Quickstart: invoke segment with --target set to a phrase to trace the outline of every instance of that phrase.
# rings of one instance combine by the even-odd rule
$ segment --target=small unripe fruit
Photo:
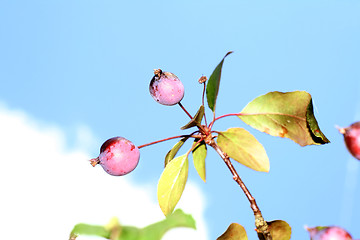
[[[352,240],[352,238],[350,234],[345,230],[339,227],[335,226],[332,226],[328,227],[322,227],[306,228],[310,234],[310,239],[313,240]]]
[[[184,95],[184,87],[182,83],[177,76],[169,72],[164,72],[159,69],[154,70],[154,75],[155,74],[150,83],[149,88],[150,93],[154,100],[161,104],[170,106],[179,103],[183,99]]]
[[[138,148],[130,141],[122,137],[115,137],[109,139],[103,143],[100,149],[100,154],[97,158],[90,160],[93,166],[100,164],[107,173],[114,176],[122,176],[129,173],[135,169],[139,161],[140,156],[140,152]]]
[[[346,128],[339,128],[340,133],[342,133],[344,137],[344,139],[346,146],[349,151],[356,159],[360,160],[360,122],[356,122]]]

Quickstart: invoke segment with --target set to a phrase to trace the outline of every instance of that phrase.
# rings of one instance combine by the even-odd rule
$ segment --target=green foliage
[[[158,201],[161,209],[165,216],[169,215],[173,211],[183,192],[188,176],[188,153],[183,155],[175,158],[168,163],[165,168],[162,174],[158,183],[157,191]]]
[[[197,143],[197,140],[199,139],[195,139],[193,146],[192,157],[193,155],[194,166],[197,172],[203,181],[206,182],[206,174],[205,161],[207,154],[207,148],[205,143],[203,142]]]
[[[186,141],[190,137],[183,137],[179,142],[175,144],[171,150],[166,154],[165,159],[165,168],[167,164],[172,160],[173,160],[176,155],[182,146]]]
[[[185,214],[182,210],[178,209],[171,214],[167,216],[165,220],[162,221],[148,226],[143,229],[142,238],[139,240],[154,240],[161,239],[164,234],[169,230],[173,228],[180,227],[185,227],[189,228],[196,229],[196,225],[194,220],[191,215]]]
[[[102,237],[106,239],[117,240],[160,240],[167,231],[174,228],[179,227],[186,227],[196,229],[195,222],[191,215],[185,214],[182,210],[178,209],[160,222],[158,222],[150,225],[144,228],[138,228],[130,226],[121,226],[117,220],[113,221],[109,224],[105,226],[101,226],[85,224],[81,223],[76,225],[71,232],[70,236],[70,240],[75,240],[78,236],[83,235],[95,236]]]
[[[241,112],[239,118],[252,127],[273,136],[285,137],[290,139],[302,146],[316,144],[316,145],[328,143],[330,142],[321,131],[313,114],[312,99],[310,94],[304,91],[296,91],[292,92],[271,92],[256,98],[247,105]]]
[[[243,128],[231,128],[226,131],[219,133],[217,140],[217,142],[221,149],[229,155],[229,157],[250,168],[254,170],[259,171],[268,172],[270,167],[269,160],[267,156],[266,152],[262,145],[257,141],[255,137]]]
[[[201,122],[204,115],[204,107],[202,104],[199,109],[195,115],[190,121],[190,122],[185,125],[186,126],[181,127],[182,130],[188,129],[196,126],[201,127]]]
[[[216,101],[219,89],[220,83],[221,74],[223,63],[225,59],[228,55],[232,53],[233,52],[228,52],[217,66],[211,75],[209,79],[208,84],[206,89],[206,93],[208,105],[210,109],[215,113]]]
[[[87,235],[103,237],[104,238],[109,239],[111,231],[107,230],[104,226],[100,226],[90,225],[81,223],[76,225],[75,226],[71,232],[70,237],[71,240],[76,239],[77,236],[82,235]]]
[[[322,144],[331,143],[321,131],[318,125],[318,123],[314,115],[313,108],[312,99],[311,99],[308,105],[306,114],[307,124],[308,129],[309,127],[310,133],[310,134],[314,142],[314,144],[318,145]]]

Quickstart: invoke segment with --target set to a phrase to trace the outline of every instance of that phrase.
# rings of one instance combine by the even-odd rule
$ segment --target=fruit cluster
[[[114,176],[123,176],[133,171],[138,164],[140,156],[139,148],[130,141],[122,137],[113,137],[103,143],[100,149],[100,153],[98,157],[90,160],[92,165],[95,166],[99,163],[107,173]],[[164,72],[160,69],[154,70],[154,76],[151,81],[149,88],[150,94],[154,99],[157,102],[161,104],[171,106],[180,103],[184,96],[184,86],[177,76],[169,72]]]

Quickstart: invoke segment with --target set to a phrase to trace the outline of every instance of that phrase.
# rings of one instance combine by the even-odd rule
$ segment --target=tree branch
[[[254,213],[256,230],[258,234],[259,239],[264,240],[272,240],[272,237],[270,233],[269,228],[266,221],[264,219],[258,206],[254,197],[253,197],[248,189],[244,183],[241,179],[231,162],[229,156],[224,152],[221,149],[214,140],[213,140],[209,142],[209,144],[220,156],[228,167],[233,176],[233,178],[238,184],[241,188],[250,202],[250,206]]]

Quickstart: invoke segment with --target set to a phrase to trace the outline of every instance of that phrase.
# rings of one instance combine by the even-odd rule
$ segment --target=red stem
[[[234,113],[230,114],[227,114],[220,116],[214,119],[216,120],[213,121],[216,121],[222,118],[230,116],[236,116],[245,115],[242,113]]]
[[[198,131],[194,132],[188,135],[183,135],[175,136],[167,138],[152,142],[138,146],[138,149],[142,149],[141,148],[149,146],[155,144],[170,140],[178,138],[187,137],[192,137],[197,138],[200,136],[193,135]]]
[[[187,155],[189,155],[191,151],[192,151],[200,145],[196,145],[202,142],[200,141],[204,141],[204,138],[200,137],[198,141],[197,140],[196,144],[193,144],[191,148],[188,150]]]
[[[213,112],[213,119],[211,123],[210,123],[208,127],[211,131],[213,125],[216,120],[215,116],[215,112]]]
[[[178,104],[183,110],[190,118],[191,120],[193,117],[191,115],[185,108],[181,103],[180,101]]]

